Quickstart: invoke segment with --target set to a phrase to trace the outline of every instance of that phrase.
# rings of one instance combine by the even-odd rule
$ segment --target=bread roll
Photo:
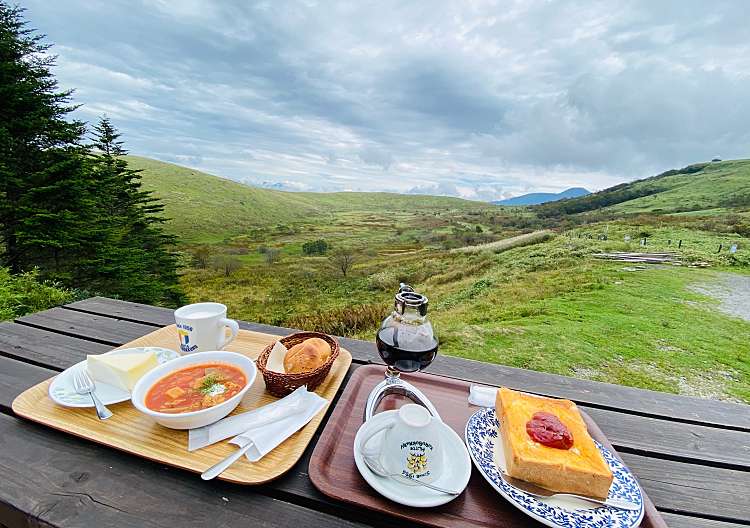
[[[313,370],[324,364],[330,358],[332,351],[330,345],[324,340],[320,338],[310,338],[294,346],[287,351],[284,360],[284,366],[286,373],[299,373]]]

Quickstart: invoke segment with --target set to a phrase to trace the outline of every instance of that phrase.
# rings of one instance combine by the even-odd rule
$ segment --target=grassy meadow
[[[192,300],[221,299],[236,318],[372,339],[378,323],[387,314],[400,281],[409,282],[431,299],[430,314],[441,341],[441,353],[484,361],[677,393],[750,402],[750,346],[746,339],[750,324],[712,310],[714,300],[691,291],[688,286],[711,281],[716,269],[747,270],[749,254],[745,249],[732,256],[725,250],[732,241],[749,248],[750,241],[732,234],[712,233],[684,227],[649,226],[648,250],[674,250],[678,240],[684,240],[678,253],[687,262],[710,262],[712,269],[670,266],[649,266],[642,270],[623,263],[595,260],[591,255],[600,251],[640,250],[637,239],[645,226],[617,223],[576,229],[532,245],[495,252],[492,245],[485,251],[459,252],[431,244],[445,226],[428,227],[421,217],[403,218],[400,227],[376,226],[370,213],[354,222],[350,212],[332,223],[255,242],[242,267],[229,275],[214,269],[188,269],[183,276],[183,284]],[[300,249],[304,241],[321,237],[335,245],[355,241],[360,249],[352,269],[345,278],[332,266],[328,256],[304,256]],[[282,249],[278,262],[266,262],[256,248],[276,244]],[[593,231],[610,232],[607,241],[587,237]],[[624,234],[630,234],[632,242],[624,242]],[[719,243],[724,245],[724,252],[716,253]]]
[[[589,213],[566,219],[537,218],[533,209],[494,206],[460,199],[368,193],[288,193],[252,188],[191,170],[145,159],[129,158],[133,166],[145,168],[144,182],[167,202],[168,227],[180,237],[184,265],[181,282],[191,301],[218,300],[228,305],[232,317],[278,325],[317,330],[371,340],[381,319],[389,312],[399,281],[408,282],[430,298],[430,315],[441,343],[440,353],[566,375],[695,396],[750,402],[750,346],[747,341],[750,323],[716,311],[717,301],[694,291],[693,286],[713,282],[718,271],[750,274],[750,239],[737,234],[737,222],[724,213],[659,215],[647,207],[626,202],[612,206],[649,214],[624,214],[614,220],[586,223]],[[595,259],[593,255],[602,251],[675,251],[683,265],[641,266]],[[305,254],[303,245],[321,239],[328,245],[324,255]],[[344,252],[354,260],[345,275],[336,264],[336,255]],[[732,255],[727,249],[736,242],[741,250]],[[689,266],[694,263],[710,266],[706,269]],[[671,193],[682,187],[671,182]],[[646,248],[638,243],[645,236]]]

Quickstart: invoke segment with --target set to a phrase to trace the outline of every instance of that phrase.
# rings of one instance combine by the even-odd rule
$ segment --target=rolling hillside
[[[255,227],[309,222],[312,218],[316,224],[325,220],[326,216],[335,212],[356,211],[376,211],[380,212],[410,210],[471,210],[488,205],[456,198],[406,195],[387,193],[307,193],[287,192],[257,188],[181,166],[138,156],[126,156],[131,168],[142,169],[142,180],[145,188],[154,192],[165,204],[165,214],[169,218],[168,229],[187,242],[213,242],[244,233]]]
[[[673,214],[713,214],[750,208],[750,160],[732,160],[720,162],[694,164],[681,169],[668,171],[656,176],[613,187],[584,197],[565,200],[536,206],[534,210],[542,216],[555,216],[599,210],[625,214],[640,213]]]
[[[559,200],[569,198],[574,198],[591,194],[587,189],[576,187],[567,189],[559,193],[530,193],[502,200],[494,201],[491,203],[498,205],[517,206],[532,205],[536,205]]]

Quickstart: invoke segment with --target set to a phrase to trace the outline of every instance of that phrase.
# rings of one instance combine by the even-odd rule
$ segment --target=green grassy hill
[[[181,166],[138,156],[126,156],[131,168],[142,169],[142,180],[145,188],[154,192],[165,204],[165,214],[169,218],[168,229],[178,235],[186,242],[212,242],[242,234],[253,228],[285,224],[324,222],[334,214],[350,211],[377,212],[416,210],[443,210],[468,211],[489,205],[456,198],[444,197],[405,195],[390,193],[296,193],[257,188]]]
[[[713,214],[750,208],[750,160],[732,160],[720,162],[694,164],[679,170],[671,170],[656,176],[613,187],[588,196],[538,206],[534,209],[542,216],[554,216],[600,210],[623,214],[640,213],[673,214]]]

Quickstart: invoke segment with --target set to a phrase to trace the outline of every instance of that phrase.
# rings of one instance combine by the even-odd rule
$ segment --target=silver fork
[[[573,497],[611,508],[623,510],[638,511],[641,506],[623,499],[613,498],[609,498],[605,500],[589,496],[570,493],[560,493],[545,489],[532,483],[521,480],[510,476],[500,469],[499,474],[504,481],[512,486],[532,495],[541,498],[548,498],[558,496],[566,496]]]
[[[111,417],[113,414],[98,398],[95,393],[95,382],[90,378],[85,369],[79,369],[74,373],[73,380],[75,391],[80,395],[88,394],[90,395],[95,406],[97,415],[100,420],[105,420]]]

